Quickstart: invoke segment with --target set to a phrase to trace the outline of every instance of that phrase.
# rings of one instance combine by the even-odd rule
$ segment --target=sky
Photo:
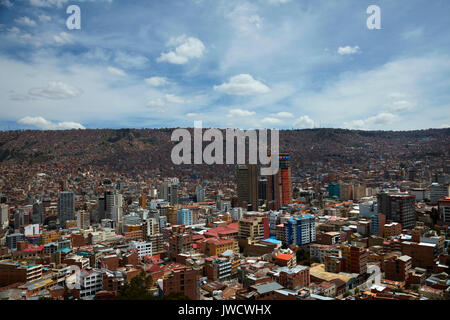
[[[409,130],[450,127],[450,0],[339,0],[166,0],[162,1],[142,0],[0,0],[0,130],[33,129],[53,130],[79,128],[159,128],[194,127],[194,121],[202,121],[203,127],[254,129],[259,128],[281,129],[336,128],[371,130]],[[73,30],[66,28],[67,8],[74,4],[80,7],[81,28]],[[381,29],[368,29],[366,22],[370,15],[366,10],[372,4],[380,7]]]

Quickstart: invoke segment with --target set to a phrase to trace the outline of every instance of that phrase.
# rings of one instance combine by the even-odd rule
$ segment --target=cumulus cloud
[[[272,117],[266,117],[261,120],[261,122],[262,124],[269,125],[281,124],[283,121],[279,119]]]
[[[360,50],[359,46],[352,47],[350,46],[347,46],[343,47],[339,47],[338,49],[338,53],[341,55],[350,55],[355,54],[360,52]]]
[[[51,17],[46,15],[39,15],[39,17],[38,17],[41,22],[49,22],[51,21]]]
[[[205,48],[204,44],[199,39],[192,37],[187,37],[184,35],[176,38],[171,38],[167,44],[169,46],[175,46],[177,47],[173,50],[165,53],[161,53],[160,57],[156,60],[159,62],[168,62],[174,64],[183,64],[187,63],[191,59],[196,58],[200,58],[204,54]]]
[[[46,87],[39,87],[31,88],[28,93],[33,96],[36,96],[44,98],[53,99],[64,99],[73,98],[82,94],[82,90],[62,82],[49,82]]]
[[[279,118],[292,118],[295,116],[292,113],[288,112],[279,112],[275,114],[272,115]]]
[[[61,32],[57,35],[54,35],[53,40],[58,44],[65,44],[73,42],[73,37],[69,34],[65,32]]]
[[[167,85],[169,82],[167,78],[163,77],[151,77],[146,79],[145,78],[146,83],[152,86],[157,87]]]
[[[228,111],[227,117],[246,117],[251,116],[256,114],[255,112],[241,109],[232,109]]]
[[[121,69],[109,66],[108,68],[107,66],[107,71],[112,74],[117,76],[121,76],[122,77],[126,75],[126,73],[122,70]]]
[[[39,129],[46,130],[57,130],[78,129],[85,129],[85,127],[79,123],[75,122],[54,122],[44,119],[46,118],[40,117],[33,117],[27,116],[23,118],[19,119],[21,120],[16,121],[21,124],[33,126]]]
[[[295,128],[302,129],[310,128],[314,128],[315,126],[315,122],[307,115],[303,115],[305,116],[302,116],[296,120],[295,120],[293,124]]]
[[[15,20],[16,23],[32,27],[34,27],[36,26],[36,22],[28,17],[26,16],[21,17],[16,19]]]
[[[229,81],[217,86],[213,86],[214,90],[222,92],[233,95],[248,95],[261,94],[269,92],[270,88],[263,83],[255,79],[249,74],[240,74],[235,76],[231,77]]]
[[[388,112],[383,112],[373,116],[369,117],[365,119],[357,120],[356,120],[349,122],[344,123],[344,127],[356,129],[371,129],[380,126],[388,125],[393,123],[399,119],[398,116]]]
[[[154,98],[155,99],[150,99],[147,103],[147,107],[148,107],[155,110],[159,112],[163,112],[165,111],[167,106],[171,104],[181,104],[188,103],[189,101],[181,97],[171,94],[166,94],[162,97]]]

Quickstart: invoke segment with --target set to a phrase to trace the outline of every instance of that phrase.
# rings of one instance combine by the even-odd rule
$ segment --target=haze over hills
[[[233,174],[233,165],[173,165],[170,158],[172,148],[176,143],[169,140],[174,129],[86,129],[84,130],[59,130],[47,131],[29,130],[0,132],[0,162],[14,164],[32,164],[39,168],[39,164],[53,165],[61,171],[77,170],[79,167],[100,168],[131,174],[159,173],[165,176],[180,176],[187,175],[208,178],[222,178]],[[445,161],[450,158],[450,128],[409,131],[366,131],[339,129],[319,129],[285,130],[280,131],[280,151],[292,153],[292,173],[294,177],[301,175],[303,171],[313,168],[319,163],[325,166],[349,166],[363,170],[369,163],[382,160],[387,164],[392,160],[405,164],[420,161]]]

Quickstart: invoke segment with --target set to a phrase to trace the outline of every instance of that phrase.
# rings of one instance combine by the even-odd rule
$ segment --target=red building
[[[198,271],[188,267],[184,266],[179,266],[179,267],[172,269],[169,275],[164,278],[163,283],[163,294],[167,295],[174,292],[181,293],[188,297],[192,300],[199,300],[200,298],[199,275]]]

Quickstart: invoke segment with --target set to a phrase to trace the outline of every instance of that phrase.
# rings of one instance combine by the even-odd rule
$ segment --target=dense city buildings
[[[215,172],[205,168],[166,169],[163,161],[161,168],[141,167],[130,151],[130,168],[115,166],[113,162],[97,165],[84,165],[73,158],[70,166],[58,161],[59,171],[51,161],[26,166],[11,159],[0,162],[0,299],[116,299],[135,277],[149,277],[147,292],[156,300],[166,296],[205,300],[261,300],[398,299],[400,290],[405,299],[434,299],[448,297],[450,197],[447,193],[450,173],[450,162],[443,157],[414,158],[408,151],[427,147],[420,138],[389,138],[398,146],[388,151],[394,153],[399,149],[406,154],[393,157],[379,148],[374,137],[361,137],[361,148],[371,150],[360,153],[358,148],[336,151],[317,149],[314,158],[291,147],[279,153],[279,171],[273,176],[260,176],[260,165],[216,166]],[[127,141],[140,140],[138,132],[133,137],[124,131]],[[362,155],[367,157],[364,163],[356,162]],[[90,142],[97,139],[87,130]],[[82,141],[80,132],[70,132]],[[92,153],[86,151],[86,159],[93,159]],[[79,270],[78,280],[70,270]],[[303,142],[311,148],[310,139]],[[78,289],[70,286],[78,281]],[[405,143],[411,143],[408,148],[401,147]],[[319,148],[330,148],[329,143]]]

